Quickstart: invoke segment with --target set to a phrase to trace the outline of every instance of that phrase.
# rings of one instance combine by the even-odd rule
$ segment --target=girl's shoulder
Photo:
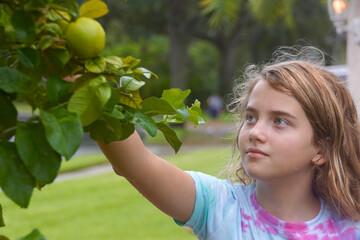
[[[321,220],[323,221],[321,225],[318,225],[318,228],[321,229],[321,227],[325,227],[327,231],[333,231],[340,235],[342,238],[340,239],[360,239],[360,221],[345,217],[341,216],[332,208],[325,203],[326,208],[324,209],[325,211],[324,218]],[[354,238],[352,237],[357,236]]]
[[[200,181],[204,183],[208,183],[221,184],[227,185],[227,186],[237,190],[240,191],[254,191],[255,187],[255,183],[250,183],[252,184],[245,185],[238,183],[234,183],[227,179],[222,179],[202,172],[194,171],[184,171],[187,173],[195,180],[193,181]]]
[[[199,188],[210,190],[222,196],[225,192],[231,193],[232,197],[238,199],[249,200],[251,195],[255,189],[255,182],[248,185],[244,185],[239,183],[232,183],[230,180],[217,178],[217,177],[200,172],[190,171],[185,171],[194,179],[195,185]]]

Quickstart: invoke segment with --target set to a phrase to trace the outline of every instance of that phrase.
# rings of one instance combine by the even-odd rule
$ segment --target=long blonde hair
[[[260,67],[251,66],[246,69],[242,83],[235,88],[236,97],[232,103],[240,117],[233,146],[233,158],[223,172],[230,179],[247,184],[254,181],[246,173],[241,163],[237,141],[240,129],[243,124],[243,114],[253,88],[260,79],[266,80],[276,90],[295,97],[304,110],[312,126],[314,134],[314,144],[321,147],[323,156],[327,161],[321,166],[314,165],[315,171],[313,183],[313,191],[322,198],[342,216],[360,220],[360,126],[355,105],[345,84],[333,74],[322,67],[310,61],[298,60],[286,60],[273,62]]]

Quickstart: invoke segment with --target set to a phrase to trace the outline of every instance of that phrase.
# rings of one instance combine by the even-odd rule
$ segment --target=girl
[[[99,141],[99,146],[110,161],[116,173],[124,177],[150,201],[161,210],[173,218],[178,225],[191,227],[199,239],[235,240],[242,239],[360,239],[360,127],[354,103],[344,83],[331,73],[316,64],[300,60],[287,60],[266,65],[261,68],[248,67],[239,95],[234,103],[241,116],[234,144],[239,157],[232,160],[225,170],[229,178],[236,177],[242,184],[220,179],[197,172],[184,172],[147,150],[136,133],[124,141],[111,143],[107,145]]]

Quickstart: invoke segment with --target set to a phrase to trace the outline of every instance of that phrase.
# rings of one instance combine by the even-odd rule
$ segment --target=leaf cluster
[[[191,90],[170,89],[164,91],[161,98],[151,97],[142,100],[139,89],[158,76],[147,69],[139,66],[140,60],[132,57],[106,56],[97,56],[91,59],[83,60],[74,55],[71,48],[67,42],[62,24],[74,21],[79,17],[99,18],[108,12],[106,4],[99,0],[89,0],[79,7],[74,0],[0,0],[0,108],[3,114],[0,120],[0,187],[9,198],[21,207],[28,208],[33,189],[42,187],[53,182],[57,175],[62,159],[70,160],[82,142],[84,132],[88,132],[91,138],[97,141],[102,140],[106,143],[125,139],[133,133],[136,126],[143,128],[151,137],[161,131],[176,153],[182,143],[167,123],[180,123],[187,120],[196,124],[203,123],[200,102],[196,101],[191,107],[185,106],[184,102]],[[27,120],[20,119],[15,105],[15,101],[22,101],[31,106],[32,113]],[[0,210],[0,226],[5,225]]]

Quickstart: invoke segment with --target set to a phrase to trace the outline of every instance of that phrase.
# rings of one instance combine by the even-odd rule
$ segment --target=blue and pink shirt
[[[278,239],[294,240],[360,240],[360,222],[354,221],[341,217],[337,214],[329,210],[325,202],[321,199],[321,209],[318,215],[313,219],[309,221],[301,223],[291,223],[280,220],[265,211],[258,203],[255,197],[255,184],[251,184],[247,186],[239,184],[233,184],[227,180],[223,180],[198,172],[188,172],[192,177],[195,183],[196,191],[196,198],[194,210],[192,216],[185,224],[174,220],[179,226],[187,226],[193,229],[193,233],[200,239],[213,240],[280,240]]]

